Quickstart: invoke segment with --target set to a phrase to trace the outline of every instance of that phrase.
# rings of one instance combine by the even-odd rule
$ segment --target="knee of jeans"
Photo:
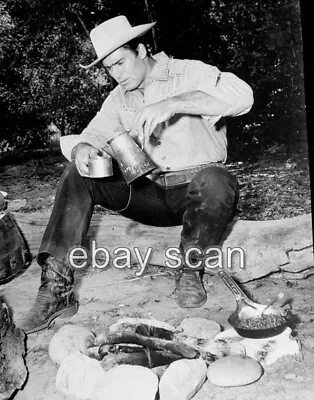
[[[223,195],[232,192],[237,196],[239,191],[238,184],[236,177],[229,172],[225,169],[220,167],[214,167],[214,166],[202,170],[196,174],[191,183],[191,189],[193,189],[193,186],[198,188],[202,191],[210,194],[215,193]]]

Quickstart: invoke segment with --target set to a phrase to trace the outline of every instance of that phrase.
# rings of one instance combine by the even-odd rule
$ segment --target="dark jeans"
[[[224,229],[233,216],[235,211],[238,197],[238,186],[236,178],[225,169],[217,166],[211,166],[197,173],[190,184],[183,184],[171,187],[164,187],[144,177],[138,179],[131,184],[131,197],[128,207],[120,213],[124,216],[142,223],[155,226],[168,226],[183,225],[180,246],[183,250],[195,245],[204,250],[208,247],[218,245],[221,239]],[[80,246],[85,242],[94,208],[98,204],[108,209],[116,211],[124,209],[129,200],[130,189],[116,167],[112,177],[94,179],[81,177],[77,171],[74,163],[70,163],[65,170],[58,187],[52,212],[39,249],[38,259],[39,263],[49,254],[61,259],[65,257],[70,249],[76,246]]]

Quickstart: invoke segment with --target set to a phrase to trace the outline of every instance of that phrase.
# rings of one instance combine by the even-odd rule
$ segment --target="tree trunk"
[[[271,273],[283,273],[286,277],[298,279],[306,277],[314,273],[312,226],[311,214],[280,220],[254,221],[235,220],[228,225],[220,248],[218,247],[209,255],[217,254],[216,262],[221,261],[222,266],[228,268],[230,273],[241,282],[245,282],[265,276]],[[166,250],[170,248],[177,248],[180,241],[181,226],[169,227],[157,227],[141,224],[118,215],[93,215],[89,232],[90,246],[94,240],[95,248],[103,247],[108,250],[111,260],[118,256],[113,254],[114,250],[124,247],[130,250],[133,264],[138,264],[138,253],[139,251],[143,261],[151,249],[151,255],[149,261],[151,265],[166,266],[165,262],[173,263],[166,254]],[[35,255],[38,250],[43,233],[50,214],[37,212],[29,214],[15,213],[15,218],[29,245],[31,252]],[[219,253],[222,258],[218,257]]]

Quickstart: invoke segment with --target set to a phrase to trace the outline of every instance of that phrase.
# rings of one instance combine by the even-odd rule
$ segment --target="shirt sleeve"
[[[123,128],[119,114],[116,108],[114,103],[113,96],[110,94],[104,102],[101,108],[83,131],[80,136],[82,141],[90,144],[97,148],[100,148],[106,145],[108,140],[117,134],[123,132]]]
[[[110,147],[107,143],[108,140],[120,133],[124,131],[120,118],[114,103],[113,96],[110,94],[104,102],[101,108],[80,135],[74,135],[61,137],[60,144],[62,152],[67,159],[71,161],[71,153],[73,148],[80,143],[86,143],[91,145],[98,149],[103,148],[110,153]]]
[[[217,79],[215,86],[210,93],[211,95],[220,99],[231,105],[227,112],[224,113],[223,116],[238,116],[249,112],[252,106],[254,101],[253,96],[253,92],[250,86],[245,82],[232,73],[226,72],[220,72]]]
[[[190,90],[199,90],[209,94],[225,102],[230,105],[227,111],[222,113],[220,116],[214,118],[203,116],[211,121],[212,123],[216,123],[221,117],[233,116],[238,116],[249,112],[253,104],[253,93],[251,87],[245,82],[232,73],[226,72],[221,72],[217,67],[206,64],[200,61],[193,61],[189,66],[188,71],[189,71],[188,75]]]

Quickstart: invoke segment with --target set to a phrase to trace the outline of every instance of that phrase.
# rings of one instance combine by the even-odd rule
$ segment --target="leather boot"
[[[203,271],[194,270],[186,268],[183,268],[176,272],[175,281],[176,286],[175,295],[175,299],[178,305],[182,308],[194,308],[201,307],[207,300],[207,294],[204,288],[202,281]]]
[[[72,316],[78,311],[78,303],[75,298],[73,290],[74,277],[73,272],[65,263],[51,256],[42,264],[41,284],[34,303],[31,309],[22,323],[20,327],[26,334],[30,334],[48,328],[54,319],[58,317],[65,318]]]

